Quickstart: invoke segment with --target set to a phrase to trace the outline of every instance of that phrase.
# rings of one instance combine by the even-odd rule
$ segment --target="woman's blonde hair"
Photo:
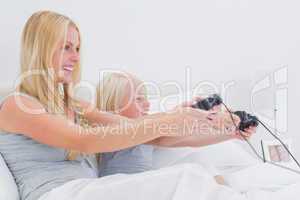
[[[63,39],[66,43],[66,37],[69,25],[75,27],[79,35],[80,34],[77,25],[72,20],[65,16],[55,12],[49,11],[41,11],[33,14],[28,20],[25,26],[22,34],[21,49],[21,77],[23,77],[19,87],[20,92],[22,92],[34,97],[40,101],[49,112],[65,114],[64,107],[68,104],[70,99],[68,93],[69,85],[64,85],[62,88],[62,84],[55,82],[55,78],[54,67],[52,61],[55,51],[58,47],[59,42]],[[74,84],[80,81],[80,63],[78,62],[74,67],[72,74]]]
[[[21,74],[22,80],[17,90],[23,93],[25,93],[36,98],[45,108],[49,112],[62,115],[66,117],[65,107],[75,106],[79,105],[77,101],[71,98],[69,89],[71,89],[71,85],[63,84],[56,82],[56,75],[52,61],[55,51],[58,47],[60,41],[63,39],[66,44],[66,37],[68,29],[71,26],[77,29],[78,35],[80,35],[77,25],[69,18],[56,12],[48,11],[41,11],[33,14],[28,20],[25,26],[22,34],[21,49]],[[80,63],[78,62],[74,67],[72,74],[73,78],[72,83],[75,84],[80,81]],[[70,152],[69,158],[74,159],[79,154],[71,151]]]
[[[126,93],[129,97],[129,101],[133,98],[134,98],[135,87],[137,87],[137,84],[142,83],[138,78],[131,74],[124,72],[113,72],[108,74],[99,82],[99,83],[97,87],[97,95],[96,106],[99,110],[111,112],[118,113],[127,106],[125,105],[124,104],[124,99],[126,95]],[[129,88],[129,94],[127,93]],[[143,85],[141,86],[145,89]]]

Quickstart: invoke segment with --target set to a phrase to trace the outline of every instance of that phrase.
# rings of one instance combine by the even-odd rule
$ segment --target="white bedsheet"
[[[121,199],[136,200],[195,200],[267,200],[281,200],[285,199],[290,200],[299,200],[300,182],[283,188],[275,192],[270,191],[258,188],[251,188],[246,192],[242,192],[230,187],[218,185],[207,171],[199,165],[193,164],[184,164],[133,175],[123,175],[119,174],[98,179],[81,179],[70,182],[60,187],[55,189],[41,197],[40,200],[54,200],[58,199],[67,200],[103,200],[117,200]]]
[[[195,148],[156,148],[154,152],[153,159],[154,164],[155,168],[159,168],[176,164],[184,163],[188,162],[197,163],[204,163],[215,166],[216,168],[223,169],[233,167],[237,168],[251,166],[260,162],[252,155],[245,150],[239,143],[239,141],[230,140],[230,141],[223,142],[218,144],[201,147]]]
[[[234,142],[227,142],[221,144],[209,146],[204,148],[161,149],[158,149],[155,154],[154,160],[156,167],[160,169],[138,174],[124,175],[126,174],[119,174],[98,179],[82,179],[70,182],[44,195],[40,200],[54,200],[58,199],[69,200],[103,200],[117,200],[121,199],[130,200],[210,200],[300,200],[300,176],[296,174],[268,164],[261,163],[246,152],[238,145]],[[223,174],[228,185],[224,186],[217,184],[212,177],[217,174]]]
[[[272,191],[276,191],[297,183],[300,182],[300,174],[291,171],[266,163],[261,163],[256,165],[248,167],[238,171],[224,175],[225,178],[229,185],[236,190],[243,192],[255,189],[260,189]],[[289,165],[288,167],[295,169],[297,169],[295,165]]]

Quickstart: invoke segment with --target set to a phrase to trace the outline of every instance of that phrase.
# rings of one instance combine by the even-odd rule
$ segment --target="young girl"
[[[150,105],[147,99],[146,89],[142,84],[142,82],[132,75],[127,73],[111,73],[103,78],[97,89],[97,100],[96,105],[99,110],[115,113],[132,119],[139,118],[146,115]],[[101,154],[101,161],[99,173],[100,176],[104,176],[119,173],[135,173],[147,171],[152,169],[152,161],[153,145],[149,144],[143,144],[115,152]]]
[[[121,115],[130,118],[138,118],[146,115],[149,110],[150,103],[147,99],[147,92],[144,83],[136,77],[131,74],[119,72],[121,73],[114,72],[116,73],[111,73],[104,77],[100,83],[97,90],[97,102],[96,104],[99,110],[107,111],[120,114]],[[175,138],[171,139],[167,138],[152,141],[147,144],[143,144],[115,152],[105,153],[101,154],[101,160],[99,174],[102,176],[110,175],[120,173],[135,173],[147,171],[153,169],[152,161],[153,151],[153,145],[166,146],[170,147],[179,146],[200,146],[199,139],[184,137],[186,138]],[[218,175],[214,167],[206,163],[198,163],[205,167],[213,176],[214,174],[218,183],[224,184],[224,181],[222,177]],[[250,131],[254,133],[254,130]]]

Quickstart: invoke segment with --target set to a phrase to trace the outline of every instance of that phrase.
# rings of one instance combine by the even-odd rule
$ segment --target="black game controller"
[[[248,112],[242,111],[236,111],[232,113],[236,115],[241,119],[239,120],[241,120],[238,128],[243,131],[251,126],[256,127],[258,126],[258,119],[256,116],[246,113]],[[198,108],[203,110],[207,110],[207,111],[211,109],[215,106],[222,104],[223,102],[222,98],[217,94],[214,94],[204,99],[197,102],[193,105],[191,106],[194,108]]]
[[[198,108],[203,110],[207,110],[207,111],[211,109],[215,106],[222,104],[222,99],[219,95],[215,94],[212,95],[204,99],[197,102],[193,105],[191,106],[194,108]]]
[[[256,116],[246,113],[248,112],[242,111],[237,111],[233,112],[235,115],[239,116],[240,120],[241,120],[239,125],[239,129],[243,131],[251,126],[256,127],[258,126],[259,122],[258,118]]]

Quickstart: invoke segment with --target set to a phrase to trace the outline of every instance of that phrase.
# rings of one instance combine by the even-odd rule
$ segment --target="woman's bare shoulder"
[[[2,101],[0,105],[0,128],[3,130],[10,129],[8,130],[13,129],[16,123],[18,124],[27,118],[30,118],[30,116],[38,114],[43,114],[47,113],[43,105],[36,99],[28,95],[24,95],[19,93],[14,93],[6,97]]]

